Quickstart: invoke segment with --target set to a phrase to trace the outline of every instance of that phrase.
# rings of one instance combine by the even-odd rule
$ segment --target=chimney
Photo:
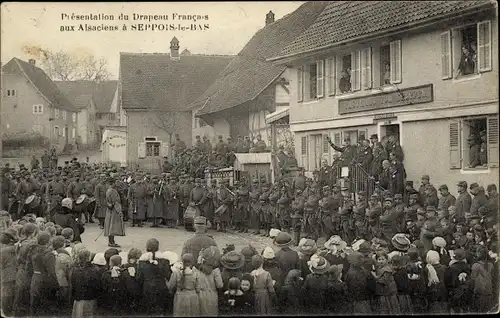
[[[266,14],[266,18],[265,22],[266,26],[274,22],[275,22],[275,16],[273,12],[272,11],[268,11],[270,12]]]
[[[36,63],[35,59],[30,59],[28,60],[29,64],[35,65]]]
[[[179,60],[179,40],[174,36],[170,43],[170,49],[171,51],[170,56],[172,60]]]

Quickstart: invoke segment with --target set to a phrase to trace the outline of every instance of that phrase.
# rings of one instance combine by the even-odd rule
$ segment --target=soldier
[[[358,164],[368,173],[370,172],[371,163],[373,159],[372,149],[370,146],[370,141],[366,139],[362,140],[361,141],[361,146],[358,152],[354,158],[354,162]]]
[[[230,220],[229,218],[232,213],[231,209],[232,209],[234,202],[233,195],[229,191],[227,187],[229,186],[229,179],[223,179],[219,188],[216,193],[216,201],[215,199],[217,209],[214,217],[214,221],[216,222],[218,232],[225,232],[228,224]],[[223,209],[219,207],[224,206]]]
[[[42,168],[44,171],[48,171],[50,168],[50,155],[49,155],[47,150],[44,150],[44,152],[42,156],[41,157]]]
[[[93,216],[95,208],[95,201],[93,201],[94,194],[95,188],[92,182],[92,176],[89,172],[89,174],[87,174],[85,180],[81,183],[83,183],[83,193],[86,194],[89,199],[89,202],[85,211],[86,222],[89,223],[94,223],[92,216]],[[92,201],[93,204],[90,203]]]
[[[147,208],[148,203],[147,201],[148,197],[147,193],[148,189],[147,185],[144,180],[144,175],[140,173],[136,175],[136,179],[134,183],[130,186],[128,194],[129,200],[132,206],[129,209],[129,219],[132,219],[132,228],[136,225],[139,227],[143,227],[143,223],[146,219],[148,207]]]
[[[279,214],[277,202],[281,196],[280,190],[280,186],[281,180],[279,180],[275,183],[274,183],[269,191],[269,211],[271,215],[271,227],[276,228],[280,228],[279,223]]]
[[[281,231],[290,231],[291,223],[291,219],[290,206],[292,199],[293,195],[289,195],[285,185],[282,185],[282,189],[278,192],[280,196],[277,202],[277,214],[278,224]]]
[[[485,193],[484,187],[480,186],[476,183],[472,183],[469,188],[470,194],[472,194],[473,198],[472,198],[470,210],[470,214],[475,215],[479,214],[478,213],[478,209],[481,207],[485,207],[485,209],[488,205],[488,200]]]
[[[389,154],[394,152],[394,154],[397,160],[402,162],[403,160],[404,162],[404,154],[402,148],[399,143],[396,136],[392,135],[390,135],[388,139],[388,143],[386,145],[386,152]]]
[[[235,196],[234,200],[235,202],[235,206],[234,213],[231,219],[233,223],[233,230],[240,232],[248,232],[249,224],[250,204],[250,190],[248,186],[247,178],[242,178],[242,184],[235,183]]]
[[[323,159],[321,165],[321,167],[318,174],[319,180],[318,180],[321,186],[331,186],[333,183],[332,176],[333,178],[333,173],[332,169],[328,164],[328,163],[327,159]]]
[[[349,137],[344,138],[344,141],[345,145],[340,147],[336,145],[331,141],[330,137],[327,137],[327,140],[330,145],[334,150],[339,152],[342,153],[341,158],[341,164],[342,166],[346,166],[350,165],[353,159],[357,152],[356,146],[352,145],[351,146],[351,141]]]
[[[304,231],[305,233],[302,234],[303,237],[310,238],[316,241],[320,237],[319,224],[318,219],[320,218],[319,209],[319,202],[320,198],[319,193],[320,195],[318,187],[313,187],[307,200],[304,207],[304,220],[305,218],[304,226],[305,224]]]
[[[272,219],[273,219],[271,212],[269,199],[270,189],[270,185],[265,181],[261,188],[261,194],[259,197],[259,207],[260,211],[259,213],[260,217],[259,222],[260,220],[260,228],[258,233],[262,236],[268,236],[269,232],[271,228]]]
[[[260,184],[259,177],[255,179],[254,178],[251,190],[249,194],[250,203],[248,216],[245,223],[246,223],[254,230],[250,233],[255,234],[259,233],[261,216],[260,213],[260,203],[259,198],[261,194]]]
[[[210,141],[206,135],[204,136],[203,137],[204,151],[206,154],[210,154],[212,151],[212,145]]]
[[[113,177],[109,177],[107,181],[108,181],[108,188],[106,191],[106,202],[107,208],[106,215],[104,223],[104,236],[108,238],[108,247],[120,247],[115,241],[115,236],[125,236],[125,230],[122,218],[123,216],[121,210],[121,201],[117,190],[115,185],[116,179]]]
[[[178,217],[180,205],[179,198],[179,187],[176,181],[175,177],[166,175],[168,182],[168,187],[167,185],[168,193],[168,198],[166,206],[165,216],[167,227],[172,228],[176,228],[177,226]]]
[[[448,214],[448,208],[451,206],[455,206],[456,200],[456,198],[450,193],[448,188],[447,185],[441,185],[439,188],[440,196],[438,205],[438,209],[446,211]]]
[[[251,148],[253,147],[253,144],[248,135],[244,137],[243,146],[243,153],[249,153]]]
[[[151,227],[154,228],[160,227],[160,223],[163,216],[164,205],[165,197],[165,191],[163,186],[163,182],[156,176],[153,176],[147,188],[148,198],[148,206],[151,201],[152,205],[152,209],[148,207],[148,216],[152,221]],[[150,198],[152,192],[152,198]]]
[[[372,194],[368,203],[368,208],[366,212],[366,218],[368,227],[367,230],[367,239],[371,240],[374,238],[380,238],[380,217],[382,213],[382,207],[380,202],[380,198],[378,194]]]
[[[84,189],[82,182],[80,180],[80,172],[78,171],[74,171],[73,174],[73,179],[70,183],[68,188],[67,189],[66,196],[72,199],[74,205],[74,203],[82,193],[83,193]]]
[[[208,247],[213,246],[217,247],[215,240],[210,236],[206,234],[207,230],[207,221],[205,217],[199,216],[194,218],[194,226],[196,233],[196,235],[186,241],[183,246],[182,250],[181,255],[184,255],[189,253],[192,254],[194,259],[197,260],[199,256],[199,254],[203,249]]]
[[[23,213],[25,206],[26,199],[31,195],[33,194],[34,190],[33,184],[31,183],[30,176],[29,172],[25,172],[21,174],[20,182],[19,182],[15,191],[15,195],[18,202],[17,219],[24,217]],[[27,205],[26,208],[28,208]]]
[[[254,152],[259,153],[265,152],[267,151],[267,147],[266,143],[262,140],[262,137],[259,133],[256,137],[257,140],[253,148],[254,148]]]
[[[238,134],[237,139],[235,146],[235,152],[238,153],[243,153],[244,151],[244,146],[242,137],[239,135]]]
[[[106,179],[106,174],[102,173],[104,174],[100,174],[99,178],[99,182],[95,188],[94,192],[94,196],[96,199],[96,210],[95,217],[98,219],[100,228],[104,228],[104,221],[106,214],[107,205],[106,204],[106,193],[108,185],[107,186]]]
[[[422,206],[424,206],[426,196],[425,191],[426,186],[429,184],[430,184],[430,177],[427,175],[423,175],[421,179],[421,184],[418,191],[419,192],[420,204]]]
[[[185,174],[181,176],[181,178],[179,188],[179,198],[181,206],[181,209],[179,210],[178,219],[179,225],[183,225],[183,216],[185,211],[189,205],[189,200],[191,189],[191,188],[188,182],[188,175]]]
[[[205,206],[205,216],[207,219],[211,224],[215,224],[214,222],[215,202],[217,187],[217,183],[216,179],[211,179],[210,181],[210,185],[207,189],[207,203]]]
[[[386,151],[378,139],[378,135],[377,134],[373,134],[370,136],[370,140],[372,144],[372,152],[373,158],[369,172],[372,177],[377,180],[379,175],[381,171],[383,161],[388,159],[388,156]]]
[[[51,164],[51,168],[52,170],[56,170],[58,165],[58,158],[55,147],[54,149],[53,147],[51,150],[50,156]]]
[[[394,197],[394,211],[396,215],[396,228],[398,233],[402,233],[405,232],[406,219],[405,218],[405,205],[403,201],[403,197],[402,194],[395,194]]]
[[[380,222],[381,238],[389,242],[392,238],[397,232],[397,216],[394,210],[394,201],[392,197],[388,197],[384,199],[383,212],[380,218]]]
[[[391,164],[390,170],[391,172],[391,177],[390,190],[392,194],[403,193],[404,189],[404,181],[406,178],[406,172],[403,165],[395,153],[389,153],[389,157]]]
[[[176,139],[172,147],[176,156],[180,155],[186,148],[186,144],[180,139],[179,134],[175,134],[175,139]]]
[[[297,245],[300,239],[300,234],[302,223],[302,219],[303,217],[306,198],[302,190],[300,189],[296,189],[294,198],[291,205],[291,210],[292,214],[290,218],[291,218],[291,231],[293,235],[294,244]]]
[[[355,238],[353,213],[354,203],[351,198],[351,195],[346,188],[343,195],[343,205],[340,210],[339,217],[341,233],[341,237],[345,238],[346,242],[352,242]]]
[[[206,189],[202,187],[201,178],[196,178],[195,180],[195,184],[194,188],[191,189],[190,194],[189,202],[195,206],[198,210],[198,215],[201,215],[205,210],[205,205],[207,200],[207,196]]]
[[[356,205],[353,208],[353,214],[355,229],[355,238],[358,239],[365,238],[367,233],[366,215],[367,209],[366,194],[364,191],[359,191]]]
[[[195,136],[195,140],[194,149],[195,149],[199,151],[204,151],[204,145],[201,140],[201,137],[198,135]]]
[[[45,196],[48,203],[48,207],[50,219],[53,220],[55,214],[61,206],[62,199],[64,198],[65,192],[65,186],[60,177],[61,173],[57,170],[54,174],[53,180],[49,183],[46,189],[46,194]]]
[[[10,192],[12,185],[12,180],[11,176],[9,172],[5,172],[3,173],[1,193],[2,197],[2,206],[0,207],[2,210],[9,211],[9,206],[10,206],[9,202]]]
[[[467,191],[467,182],[465,181],[459,181],[457,185],[457,191],[459,195],[458,196],[456,200],[455,207],[456,205],[456,216],[457,222],[464,222],[465,220],[465,214],[470,212],[472,200],[471,196]]]
[[[217,155],[223,158],[225,158],[227,150],[227,145],[224,143],[222,134],[221,136],[220,134],[218,137],[218,142],[215,147],[214,149]]]
[[[490,184],[487,186],[488,198],[488,214],[495,217],[496,220],[497,216],[499,209],[499,196],[497,190],[497,186],[494,184]]]
[[[409,201],[410,195],[415,194],[417,194],[417,199],[420,204],[419,193],[413,186],[413,181],[405,181],[405,189],[404,193],[403,200],[406,206],[410,205],[409,204]]]

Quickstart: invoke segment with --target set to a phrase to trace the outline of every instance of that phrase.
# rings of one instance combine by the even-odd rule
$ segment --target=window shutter
[[[487,157],[489,166],[493,168],[494,167],[499,167],[499,144],[498,146],[499,140],[499,122],[497,117],[489,117],[487,123],[487,136],[488,152]]]
[[[478,37],[477,53],[478,69],[480,72],[491,71],[492,69],[491,46],[491,21],[484,21],[479,23],[478,22],[477,31],[478,32],[477,39]]]
[[[325,81],[324,77],[324,60],[318,60],[316,64],[316,81],[317,79],[316,92],[317,98],[325,97],[324,96],[324,86],[325,88],[324,81]]]
[[[461,169],[461,162],[460,139],[460,126],[459,122],[455,121],[449,124],[449,135],[450,141],[449,145],[450,157],[450,169]]]
[[[301,67],[298,69],[297,76],[297,100],[298,102],[302,102],[303,100],[303,67]]]
[[[363,88],[366,89],[370,89],[372,86],[372,82],[371,53],[371,47],[369,47],[362,50],[362,74]]]
[[[160,149],[160,156],[163,157],[168,156],[169,154],[169,150],[168,143],[166,142],[161,142]]]
[[[145,158],[146,156],[146,143],[144,142],[138,142],[138,158]]]
[[[335,57],[334,57],[327,60],[327,66],[326,64],[327,69],[328,85],[328,95],[335,95],[336,87],[336,61]]]
[[[360,129],[362,130],[358,130],[358,141],[359,143],[362,139],[363,140],[367,139],[367,129]]]
[[[338,146],[341,144],[341,133],[335,133],[334,136],[334,143],[337,147]],[[338,153],[337,150],[336,152]]]
[[[307,168],[307,138],[308,140],[307,136],[303,136],[302,138],[301,136],[301,163],[302,167]]]
[[[391,84],[395,84],[403,82],[402,81],[402,59],[401,44],[401,40],[395,40],[397,41],[390,42],[390,57],[391,79]]]
[[[329,134],[325,134],[324,136],[323,134],[323,152],[324,154],[328,154],[329,152],[330,147],[327,139],[328,135]]]
[[[451,41],[451,32],[449,29],[448,31],[441,33],[440,38],[441,36],[441,55],[442,75],[442,79],[448,79],[452,78],[452,74],[453,72],[452,68]]]
[[[351,83],[352,91],[356,91],[361,89],[360,76],[361,67],[360,62],[361,62],[360,51],[356,51],[351,53]]]

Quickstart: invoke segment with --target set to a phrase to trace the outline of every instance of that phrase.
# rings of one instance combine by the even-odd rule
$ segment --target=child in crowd
[[[240,284],[240,288],[243,293],[242,297],[244,304],[242,310],[243,315],[253,315],[255,312],[255,302],[254,281],[254,277],[248,273],[243,275]]]
[[[376,254],[376,259],[377,263],[375,271],[372,271],[372,275],[375,279],[376,283],[375,292],[375,307],[377,308],[376,312],[382,314],[397,314],[401,313],[397,296],[397,287],[394,278],[394,272],[388,261],[388,254],[384,251],[378,251]]]
[[[142,292],[140,283],[137,279],[137,271],[138,261],[142,254],[140,250],[136,248],[132,248],[128,253],[127,258],[127,263],[122,266],[123,271],[122,272],[123,279],[125,283],[126,289],[126,304],[131,313],[138,313]]]
[[[252,263],[254,270],[250,273],[254,278],[255,306],[255,310],[256,314],[262,315],[271,314],[272,310],[272,304],[271,299],[276,297],[273,280],[270,273],[263,269],[263,260],[262,256],[258,255],[254,255],[252,258]]]

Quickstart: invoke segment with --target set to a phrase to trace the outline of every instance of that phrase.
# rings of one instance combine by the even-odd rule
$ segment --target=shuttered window
[[[488,161],[489,167],[499,167],[499,122],[498,117],[490,117],[487,121],[487,132],[488,152],[487,157],[488,155]]]
[[[297,100],[298,102],[302,102],[303,100],[303,93],[304,89],[303,84],[303,67],[300,67],[297,72]]]
[[[138,142],[138,158],[145,158],[146,156],[146,143],[144,142]]]
[[[461,169],[461,162],[460,139],[460,124],[457,120],[449,124],[449,140],[450,162],[450,169]]]
[[[328,85],[327,86],[327,91],[328,95],[335,95],[336,91],[336,61],[335,57],[334,57],[327,60],[326,61],[326,72]]]
[[[362,50],[362,76],[363,88],[366,89],[371,89],[372,87],[372,56],[371,47],[369,47]]]
[[[318,60],[316,64],[316,81],[317,79],[316,88],[316,98],[320,98],[324,96],[325,79],[324,72],[324,60]]]
[[[301,139],[301,153],[302,155],[306,155],[307,153],[307,137],[305,136],[304,135]]]
[[[391,84],[395,84],[403,82],[402,81],[402,59],[401,44],[401,40],[398,40],[390,42],[390,53],[391,75]]]
[[[477,24],[477,35],[478,43],[477,50],[478,68],[479,72],[492,71],[491,42],[491,21],[484,21]]]
[[[337,146],[341,145],[341,133],[335,133],[334,136],[334,141],[333,143]],[[340,152],[336,151],[334,151],[338,153]]]
[[[451,31],[448,30],[448,31],[441,33],[440,38],[441,36],[441,57],[442,75],[442,79],[448,79],[452,78],[453,71],[452,64],[452,57],[451,52],[452,48],[451,43]]]
[[[326,134],[324,135],[323,136],[323,153],[328,154],[330,147],[327,139],[328,137],[328,135]]]
[[[361,72],[361,51],[356,51],[351,53],[351,85],[352,91],[357,91],[361,89],[361,78],[360,74]]]

